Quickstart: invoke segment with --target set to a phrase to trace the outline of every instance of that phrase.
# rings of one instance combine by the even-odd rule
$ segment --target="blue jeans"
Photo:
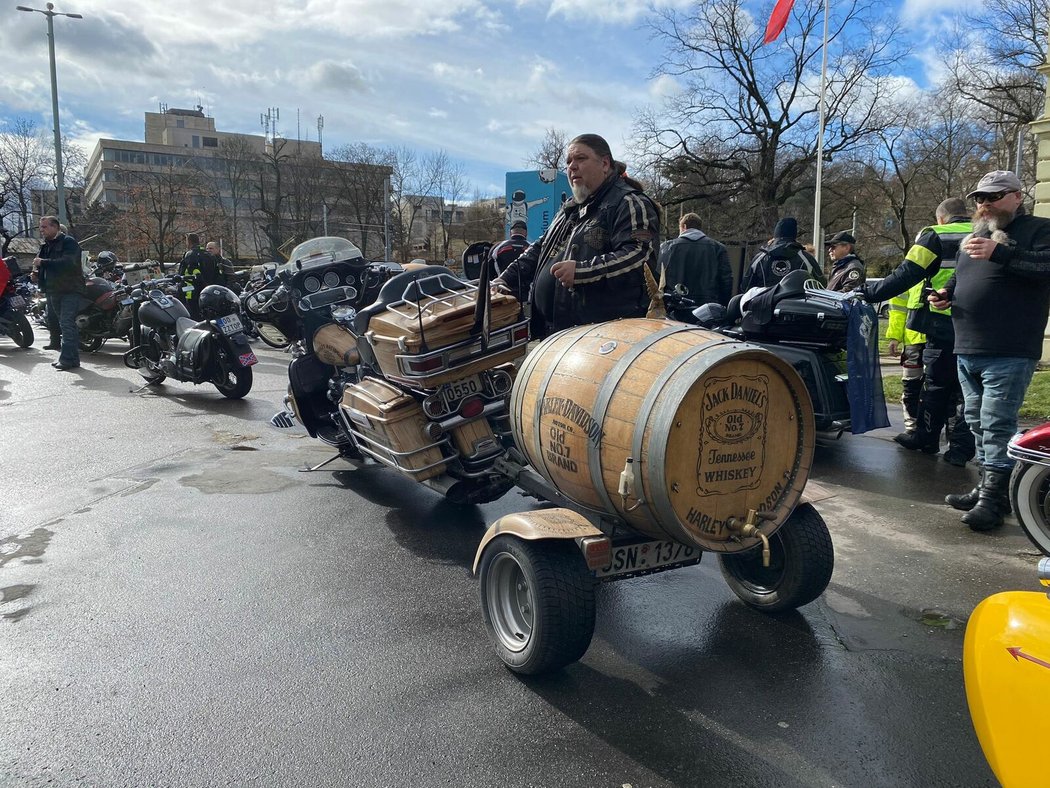
[[[1007,445],[1017,431],[1018,414],[1038,361],[1028,358],[984,356],[980,355],[959,355],[957,359],[960,384],[963,392],[966,420],[975,437],[978,463],[989,469],[1007,472],[1012,470],[1015,462],[1007,456]]]
[[[58,361],[61,363],[78,365],[80,361],[79,346],[79,331],[75,321],[82,303],[82,296],[77,293],[56,293],[47,295],[49,315],[53,310],[57,317],[61,332],[61,348]]]

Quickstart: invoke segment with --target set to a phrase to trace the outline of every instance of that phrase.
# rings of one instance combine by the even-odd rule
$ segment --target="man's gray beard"
[[[582,203],[593,194],[591,190],[581,183],[570,185],[570,187],[574,198],[577,203]]]
[[[983,232],[989,235],[1000,228],[999,216],[984,216],[974,219],[973,228],[973,234],[980,236]]]

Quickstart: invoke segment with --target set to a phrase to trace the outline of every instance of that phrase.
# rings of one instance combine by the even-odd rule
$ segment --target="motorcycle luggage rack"
[[[428,352],[416,354],[395,354],[398,369],[396,374],[389,377],[411,381],[420,381],[494,355],[526,345],[529,341],[528,320],[523,320],[491,332],[488,342],[484,344],[481,337],[475,337]]]

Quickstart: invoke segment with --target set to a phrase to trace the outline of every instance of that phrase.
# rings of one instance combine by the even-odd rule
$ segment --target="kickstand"
[[[129,393],[135,394],[139,394],[145,391],[152,385],[148,382],[137,388],[133,388],[129,389]]]
[[[299,472],[304,473],[317,471],[335,460],[340,459],[342,455],[337,453],[336,455],[312,467],[299,468]]]

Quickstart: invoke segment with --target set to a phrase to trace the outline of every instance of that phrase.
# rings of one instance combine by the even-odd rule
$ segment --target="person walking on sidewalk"
[[[894,440],[904,448],[936,455],[940,450],[940,434],[950,422],[947,450],[943,456],[951,464],[964,466],[976,452],[974,439],[964,419],[955,415],[957,406],[962,397],[954,350],[955,336],[950,308],[940,310],[931,307],[923,294],[943,287],[954,273],[960,242],[974,229],[966,214],[966,202],[958,197],[942,201],[935,211],[936,224],[920,231],[902,263],[892,273],[877,284],[866,284],[858,290],[868,302],[874,303],[908,292],[906,330],[910,330],[912,338],[925,335],[925,343],[921,353],[923,371],[914,431],[897,435]]]
[[[985,175],[968,197],[975,201],[974,232],[962,241],[955,273],[942,288],[928,296],[932,307],[943,310],[951,306],[959,375],[965,402],[966,419],[976,438],[977,458],[983,472],[979,486],[967,493],[946,496],[946,503],[965,512],[961,519],[975,532],[999,528],[1010,509],[1008,488],[1014,460],[1007,456],[1007,446],[1017,429],[1018,413],[1042,352],[1043,335],[1050,309],[1050,219],[1025,215],[1021,180],[1011,171],[994,171]]]
[[[61,331],[59,359],[51,365],[62,371],[80,367],[79,332],[76,319],[86,287],[81,266],[81,250],[76,240],[63,232],[56,216],[44,216],[39,221],[39,229],[42,240],[40,250],[33,264],[38,271],[39,286],[46,295],[49,329],[53,322]],[[56,338],[53,331],[48,347],[54,349]]]

